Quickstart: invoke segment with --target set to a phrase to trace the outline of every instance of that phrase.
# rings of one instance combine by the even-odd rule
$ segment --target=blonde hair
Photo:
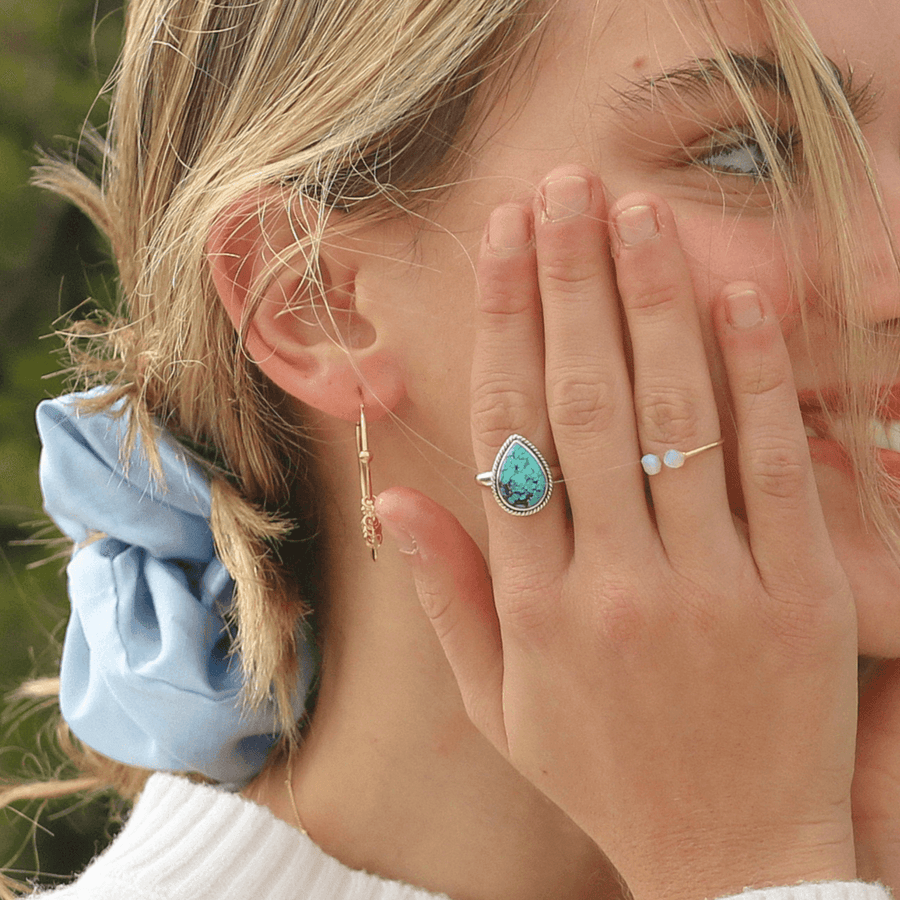
[[[436,185],[463,177],[465,137],[476,133],[483,83],[523,48],[537,24],[532,0],[418,0],[414,4],[389,0],[248,0],[132,0],[127,9],[124,47],[109,86],[114,90],[107,139],[94,141],[103,161],[102,185],[96,185],[69,161],[44,159],[33,182],[61,194],[85,211],[110,241],[118,269],[122,316],[106,323],[81,323],[68,334],[78,383],[108,382],[113,390],[86,411],[99,411],[124,397],[134,431],[152,435],[154,419],[184,443],[210,471],[213,488],[212,525],[218,552],[236,581],[234,621],[252,704],[273,694],[280,712],[280,729],[290,737],[295,729],[292,701],[297,669],[295,634],[316,599],[322,557],[312,453],[290,406],[249,360],[213,289],[206,263],[206,245],[214,224],[245,197],[265,186],[279,186],[352,215],[386,216],[427,203]],[[62,732],[77,766],[89,774],[71,789],[112,787],[133,797],[146,777],[74,743]],[[0,793],[0,804],[60,795],[58,781],[16,787]],[[312,234],[307,259],[315,260],[321,234]]]
[[[237,581],[236,622],[251,704],[275,691],[285,731],[292,727],[290,687],[295,680],[296,662],[292,640],[313,584],[298,584],[295,571],[310,571],[318,525],[311,455],[290,406],[247,357],[213,288],[206,263],[206,244],[217,220],[262,186],[279,185],[331,207],[385,214],[431,186],[435,173],[458,162],[459,135],[472,109],[475,90],[523,28],[525,0],[480,0],[459,5],[433,0],[408,5],[390,0],[330,0],[326,3],[269,0],[236,4],[203,0],[139,0],[128,7],[125,45],[117,72],[101,190],[68,165],[48,161],[38,170],[36,182],[64,194],[88,211],[113,244],[127,316],[93,335],[93,347],[77,356],[80,375],[112,377],[114,390],[95,405],[105,408],[121,396],[129,401],[136,427],[147,430],[152,416],[196,453],[213,474],[213,527],[218,551]],[[314,260],[320,235],[312,234],[308,259]]]
[[[865,271],[874,268],[871,247],[861,240],[864,197],[872,201],[895,267],[900,270],[900,257],[852,102],[858,86],[847,83],[820,49],[792,0],[757,0],[770,34],[770,42],[796,116],[802,154],[800,178],[784,158],[763,112],[755,107],[752,89],[739,69],[729,63],[729,54],[709,13],[708,0],[686,0],[706,27],[728,82],[748,116],[773,176],[773,191],[781,210],[782,234],[796,258],[793,289],[805,325],[807,312],[805,279],[796,236],[789,227],[799,208],[814,211],[820,279],[816,300],[835,339],[831,345],[840,355],[833,383],[846,386],[843,410],[833,412],[833,400],[822,404],[831,425],[841,418],[838,433],[854,465],[861,514],[900,565],[900,526],[896,502],[900,495],[900,485],[883,467],[874,453],[870,421],[880,409],[880,385],[893,383],[900,368],[900,360],[890,348],[897,331],[870,325],[865,317]],[[807,347],[813,364],[816,358],[807,332]],[[867,111],[866,100],[857,95],[863,116]]]
[[[246,196],[266,186],[288,186],[296,193],[354,215],[385,216],[417,210],[465,175],[464,141],[478,133],[478,118],[492,92],[478,90],[537,34],[541,14],[536,0],[421,0],[409,4],[392,0],[250,0],[132,0],[128,8],[124,49],[113,79],[115,89],[100,188],[66,162],[45,160],[35,182],[67,197],[87,212],[109,239],[118,265],[124,316],[108,325],[76,328],[72,345],[81,379],[113,383],[104,406],[127,397],[135,428],[150,431],[152,418],[164,425],[202,459],[214,479],[213,526],[218,550],[236,581],[235,620],[252,702],[274,693],[286,735],[294,728],[290,697],[296,669],[293,636],[315,599],[316,565],[324,549],[319,540],[313,454],[291,407],[249,360],[212,286],[206,260],[207,239],[216,222]],[[834,297],[856,297],[855,269],[860,250],[844,225],[855,201],[843,177],[850,153],[871,177],[859,131],[831,70],[788,0],[760,0],[772,33],[772,45],[796,100],[823,248],[831,265]],[[743,105],[776,174],[775,188],[788,206],[796,190],[756,102],[720,40],[715,45],[724,71]],[[896,526],[878,488],[868,440],[857,436],[855,445],[867,508],[883,534],[896,538]],[[859,384],[871,354],[871,336],[836,302],[833,317],[848,349],[845,368]],[[90,787],[114,786],[133,795],[144,777],[90,755]],[[313,282],[320,234],[311,234],[303,250]],[[706,0],[685,0],[715,38]],[[57,789],[53,786],[14,789],[18,796],[41,797]],[[865,398],[855,406],[860,431],[872,403]]]

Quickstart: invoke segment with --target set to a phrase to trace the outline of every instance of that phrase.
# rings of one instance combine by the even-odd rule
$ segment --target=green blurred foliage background
[[[6,698],[0,708],[0,778],[19,781],[55,773],[61,762],[50,750],[54,711],[32,712],[26,704],[9,700],[10,693],[29,677],[55,675],[67,609],[61,558],[33,567],[60,549],[38,541],[55,535],[42,514],[37,478],[39,446],[34,427],[34,409],[41,398],[62,392],[65,380],[51,375],[61,367],[60,340],[48,337],[64,316],[82,316],[95,309],[95,299],[107,306],[115,293],[106,245],[83,215],[64,203],[27,185],[39,148],[72,155],[88,120],[102,132],[108,111],[105,98],[97,98],[118,54],[123,16],[122,0],[0,0],[0,266],[3,275],[0,284],[0,693]],[[43,884],[81,868],[104,842],[106,810],[102,802],[72,804],[72,800],[43,809],[37,829],[31,823],[35,809],[0,813],[0,867],[9,865],[28,876],[40,867]]]

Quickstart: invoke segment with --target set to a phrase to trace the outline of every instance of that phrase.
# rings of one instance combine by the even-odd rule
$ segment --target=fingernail
[[[512,204],[499,207],[493,211],[489,219],[488,228],[488,243],[492,251],[498,255],[509,255],[520,251],[529,245],[532,239],[530,220],[525,210],[518,206]]]
[[[591,197],[590,185],[584,177],[577,175],[570,175],[553,179],[545,182],[541,189],[544,213],[546,220],[556,222],[571,218],[586,212],[590,205]]]
[[[415,555],[419,551],[415,540],[409,532],[389,519],[381,518],[381,522],[383,530],[392,540],[400,552],[406,555]]]
[[[634,246],[658,236],[659,228],[655,210],[650,205],[637,205],[622,210],[616,215],[614,223],[617,235],[622,244],[626,246]]]
[[[765,319],[764,313],[757,292],[751,289],[742,289],[736,292],[725,296],[726,312],[729,323],[736,329],[745,330],[755,327],[762,323]]]

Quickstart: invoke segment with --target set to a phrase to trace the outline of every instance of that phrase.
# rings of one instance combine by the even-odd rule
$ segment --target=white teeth
[[[871,418],[868,425],[870,438],[875,447],[900,453],[900,420],[891,420],[887,421],[876,418]],[[829,430],[830,434],[821,434],[807,424],[806,429],[807,436],[814,437],[830,437],[842,443],[849,441],[850,435],[850,423],[846,418],[838,417],[832,422]]]
[[[876,447],[884,449],[890,449],[888,428],[886,423],[878,419],[872,419],[869,423],[870,436]]]
[[[869,425],[871,437],[874,444],[877,448],[888,450],[896,452],[900,452],[900,421],[894,420],[886,422],[882,420],[872,419]]]

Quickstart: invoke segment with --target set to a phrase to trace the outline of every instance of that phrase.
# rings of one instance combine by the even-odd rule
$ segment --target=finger
[[[610,258],[602,184],[584,168],[571,166],[555,170],[541,186],[535,233],[545,334],[548,413],[567,488],[577,535],[598,539],[616,555],[624,544],[632,545],[653,533],[645,501],[635,433],[630,381],[624,352],[617,291]]]
[[[408,489],[396,488],[382,492],[376,499],[376,511],[386,531],[404,555],[412,572],[419,599],[432,624],[457,681],[467,713],[474,723],[501,752],[506,752],[506,739],[502,713],[503,656],[498,619],[494,608],[490,578],[479,548],[450,513],[419,493]]]
[[[670,559],[696,559],[698,550],[706,550],[732,532],[721,448],[710,448],[687,458],[682,455],[719,441],[721,432],[692,280],[679,240],[675,220],[668,206],[660,200],[643,194],[622,199],[613,211],[617,283],[628,326],[634,361],[634,392],[637,426],[643,454],[652,454],[662,465],[658,472],[649,476],[658,530]],[[671,468],[664,463],[682,463],[680,468]]]
[[[472,375],[472,424],[475,455],[480,471],[490,470],[504,442],[513,434],[523,435],[543,455],[550,466],[557,461],[547,418],[544,385],[543,331],[536,274],[531,212],[523,205],[511,204],[497,208],[491,216],[478,265],[479,299],[476,314],[476,331]],[[545,508],[528,515],[512,515],[498,504],[491,492],[484,492],[490,536],[491,562],[494,579],[504,579],[504,596],[513,591],[523,598],[536,590],[539,569],[545,574],[561,571],[567,559],[568,531],[563,491],[546,484],[552,495]],[[526,457],[526,474],[535,479],[511,485],[523,491],[504,494],[517,511],[532,512],[539,497],[540,475]],[[536,493],[525,495],[534,486]]]
[[[738,441],[738,459],[751,548],[760,574],[767,586],[794,582],[803,584],[805,593],[824,578],[833,584],[836,563],[820,506],[790,362],[777,317],[769,301],[750,282],[729,285],[713,312],[731,395]]]

